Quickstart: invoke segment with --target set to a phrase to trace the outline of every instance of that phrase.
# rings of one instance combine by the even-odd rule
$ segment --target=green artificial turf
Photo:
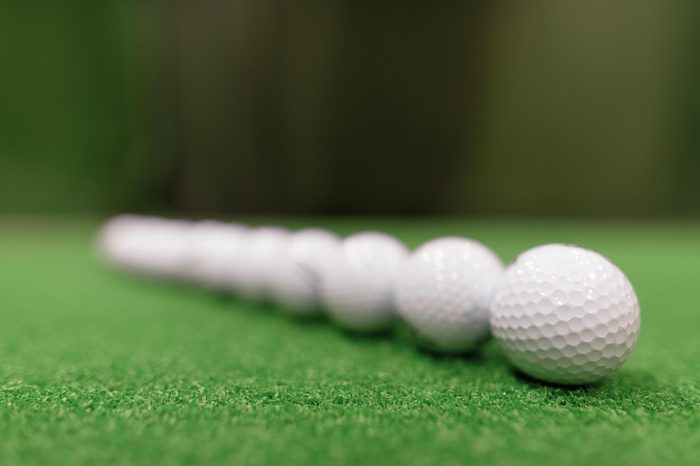
[[[519,465],[700,464],[700,225],[527,222],[394,221],[384,220],[316,222],[342,233],[371,228],[393,233],[412,246],[437,235],[460,234],[483,240],[508,261],[527,247],[551,241],[574,242],[603,252],[626,272],[637,289],[642,307],[642,334],[630,359],[620,370],[596,386],[572,389],[543,385],[513,373],[494,341],[470,358],[439,358],[417,351],[404,331],[384,338],[355,338],[324,322],[298,322],[270,309],[210,295],[196,290],[134,279],[107,269],[92,255],[93,222],[5,219],[0,226],[0,464],[142,465],[165,464],[394,464],[398,465],[495,463]],[[287,225],[300,226],[307,222],[288,220]]]

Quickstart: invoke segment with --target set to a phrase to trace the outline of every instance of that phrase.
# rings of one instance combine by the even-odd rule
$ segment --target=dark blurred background
[[[652,217],[693,216],[700,213],[700,6],[692,0],[640,1],[406,1],[401,2],[244,0],[158,1],[119,0],[54,2],[0,0],[0,213],[108,213],[126,210],[211,214],[433,214]]]

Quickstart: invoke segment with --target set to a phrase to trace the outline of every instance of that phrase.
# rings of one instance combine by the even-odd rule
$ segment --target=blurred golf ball
[[[386,234],[375,232],[366,232],[353,235],[344,240],[322,280],[322,299],[328,313],[338,324],[350,330],[365,332],[373,332],[387,330],[393,325],[395,316],[394,301],[394,293],[399,273],[408,253],[406,247],[396,239]]]
[[[241,259],[243,251],[247,244],[248,229],[241,224],[227,223],[212,221],[201,221],[194,224],[190,231],[189,248],[189,259],[184,273],[190,282],[213,291],[236,291],[231,275],[231,271]]]
[[[430,241],[417,249],[407,261],[399,277],[397,295],[397,309],[399,315],[425,346],[441,352],[464,352],[470,350],[489,337],[489,306],[495,286],[503,271],[503,266],[496,254],[479,242],[468,239],[455,237],[446,237]]]
[[[325,230],[314,228],[308,228],[297,232],[292,235],[286,247],[280,251],[279,261],[273,272],[271,288],[271,293],[274,300],[284,312],[298,316],[317,316],[322,314],[322,307],[320,301],[320,292],[321,280],[325,270],[330,266],[337,253],[341,243],[337,236]]]
[[[289,231],[280,227],[266,226],[253,229],[248,233],[246,243],[236,263],[231,265],[230,278],[232,287],[241,297],[251,300],[266,300],[271,298],[273,279],[276,270],[279,265],[287,247],[291,235]]]
[[[123,214],[112,218],[103,224],[98,234],[97,243],[98,252],[105,261],[117,267],[127,269],[129,266],[131,251],[130,250],[130,239],[134,237],[134,232],[140,220],[139,216],[127,214]]]
[[[100,233],[99,239],[101,253],[110,263],[129,272],[161,279],[178,279],[186,261],[187,235],[191,223],[180,220],[170,220],[161,218],[129,215],[117,217],[106,223]]]

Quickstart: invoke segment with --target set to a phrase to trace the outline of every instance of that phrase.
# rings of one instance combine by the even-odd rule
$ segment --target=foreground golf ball
[[[381,233],[367,232],[351,236],[344,240],[335,257],[332,265],[325,273],[322,282],[322,299],[330,316],[340,325],[350,330],[365,332],[373,332],[387,330],[393,324],[395,314],[393,298],[398,275],[408,253],[404,245],[392,237]]]
[[[322,307],[320,303],[320,282],[325,270],[332,265],[332,261],[337,253],[341,243],[337,236],[325,230],[314,228],[309,228],[297,232],[293,234],[286,248],[280,252],[279,260],[272,277],[271,292],[273,299],[284,312],[301,317],[308,316],[317,316],[322,314]]]
[[[607,259],[595,252],[573,246],[554,244],[534,248],[520,255],[506,271],[495,292],[491,316],[492,333],[499,341],[508,359],[518,368],[528,375],[544,381],[563,384],[582,384],[599,380],[622,364],[628,356],[638,337],[640,325],[639,304],[633,288],[623,273]]]
[[[435,350],[445,352],[464,352],[470,350],[489,337],[489,306],[495,286],[503,271],[503,266],[499,258],[489,249],[480,243],[469,239],[454,237],[447,237],[430,241],[415,251],[405,265],[399,279],[397,294],[397,310],[399,315],[412,330],[424,345]]]

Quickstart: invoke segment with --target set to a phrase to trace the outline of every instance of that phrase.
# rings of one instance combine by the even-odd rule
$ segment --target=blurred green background
[[[188,2],[131,0],[48,2],[2,0],[0,10],[0,213],[104,213],[124,210],[230,214],[439,214],[650,217],[692,216],[700,212],[700,6],[691,0],[562,2],[468,1],[403,2],[242,0]]]

